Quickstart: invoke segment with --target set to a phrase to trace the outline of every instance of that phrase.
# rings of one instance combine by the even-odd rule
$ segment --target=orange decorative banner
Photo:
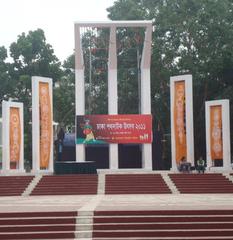
[[[52,121],[51,110],[51,106],[49,90],[49,84],[40,82],[39,85],[39,98],[40,118],[40,168],[42,169],[46,169],[49,167],[49,163],[51,147]]]
[[[176,158],[176,161],[179,165],[180,160],[184,157],[187,158],[186,141],[186,133],[185,108],[185,81],[176,81],[175,84],[174,104],[174,116],[175,136]]]
[[[14,164],[10,164],[13,168],[17,168],[20,158],[21,139],[21,132],[20,115],[19,108],[14,107],[10,107],[10,124],[9,128],[10,134],[10,162]]]
[[[210,135],[211,153],[211,158],[212,160],[219,159],[223,159],[223,152],[222,133],[222,106],[220,105],[216,105],[218,106],[211,106],[210,109]]]

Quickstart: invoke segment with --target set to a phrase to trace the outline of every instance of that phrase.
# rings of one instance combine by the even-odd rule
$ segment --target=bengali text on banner
[[[95,144],[118,143],[152,143],[152,115],[143,115],[129,114],[127,115],[85,115],[77,116],[76,121],[76,144]]]

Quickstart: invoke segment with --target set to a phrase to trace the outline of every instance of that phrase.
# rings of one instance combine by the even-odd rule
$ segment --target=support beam
[[[84,72],[84,65],[82,47],[80,32],[80,27],[77,25],[75,25],[75,104],[75,110],[76,116],[79,115],[85,115],[85,91]],[[76,144],[76,162],[84,162],[85,160],[85,145],[81,144]],[[77,122],[76,125],[77,127]]]
[[[141,104],[141,114],[151,114],[151,96],[150,75],[151,55],[152,28],[152,23],[147,26],[145,34],[144,46],[142,55],[141,68],[141,98],[140,96]],[[150,144],[142,144],[142,168],[146,169],[147,170],[152,170],[152,145]]]
[[[111,26],[110,31],[109,51],[108,62],[108,114],[118,114],[118,96],[117,77],[117,62],[116,41],[116,30],[115,26]],[[109,165],[110,169],[118,169],[118,144],[109,144]]]
[[[147,27],[152,25],[152,21],[150,20],[147,21],[143,20],[141,21],[106,21],[108,22],[104,21],[94,22],[92,21],[86,22],[78,21],[80,22],[75,22],[75,26],[76,25],[79,27],[87,27],[104,28],[109,28],[113,26],[116,27]]]

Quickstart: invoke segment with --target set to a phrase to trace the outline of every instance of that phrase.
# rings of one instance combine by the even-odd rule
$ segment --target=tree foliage
[[[7,96],[7,94],[11,88],[12,91],[12,87],[10,81],[10,77],[8,73],[9,69],[9,63],[6,63],[7,56],[7,52],[6,48],[2,46],[1,48],[0,46],[0,86],[1,84],[0,93],[0,99],[1,103]]]
[[[59,123],[64,126],[73,126],[75,121],[75,83],[74,62],[74,55],[70,55],[64,63],[63,66],[63,72],[62,76],[57,82],[55,85],[54,90],[53,100],[54,102],[54,119]]]
[[[34,31],[31,31],[27,34],[23,33],[19,35],[17,41],[12,43],[10,47],[10,55],[13,59],[13,63],[11,64],[11,68],[10,75],[15,87],[14,97],[18,99],[22,97],[22,93],[25,93],[25,95],[30,95],[31,87],[31,76],[38,76],[42,75],[45,77],[52,77],[55,83],[61,75],[60,63],[55,55],[51,45],[46,43],[46,39],[43,30],[38,29]]]
[[[31,31],[27,34],[23,33],[18,36],[17,40],[10,45],[10,57],[12,58],[12,62],[6,64],[7,52],[4,47],[0,47],[0,65],[1,99],[8,99],[23,102],[24,106],[25,144],[25,158],[31,161],[31,124],[30,126],[31,118],[31,76],[38,76],[51,77],[55,83],[62,75],[62,71],[60,67],[60,63],[55,55],[51,45],[47,44],[43,30],[38,29],[34,31]]]
[[[152,82],[152,112],[157,123],[159,123],[165,133],[170,133],[170,118],[169,79],[171,75],[188,74],[193,74],[194,110],[195,142],[196,156],[205,154],[205,132],[204,105],[206,100],[210,100],[226,98],[232,100],[233,76],[233,7],[233,2],[230,0],[127,0],[117,0],[112,7],[108,8],[109,18],[113,20],[153,20],[154,29],[152,47],[153,47],[152,58],[151,78]],[[231,106],[231,113],[233,109]]]

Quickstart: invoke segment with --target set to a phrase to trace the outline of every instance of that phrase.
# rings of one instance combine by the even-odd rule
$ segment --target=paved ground
[[[82,211],[105,210],[158,210],[165,209],[163,210],[176,209],[233,209],[233,194],[152,194],[146,194],[142,195],[92,195],[58,196],[40,196],[18,197],[0,197],[0,212],[29,211],[55,211],[64,210],[68,211],[71,210]]]

